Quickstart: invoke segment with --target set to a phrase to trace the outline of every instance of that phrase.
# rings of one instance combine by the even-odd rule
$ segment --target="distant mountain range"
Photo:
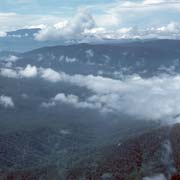
[[[98,75],[102,74],[108,77],[118,77],[119,73],[127,74],[129,75],[134,73],[139,74],[144,77],[155,75],[161,73],[172,73],[180,71],[180,40],[151,40],[147,41],[127,42],[112,44],[84,44],[64,45],[52,46],[44,47],[23,53],[18,53],[12,52],[12,54],[16,54],[21,58],[13,64],[16,66],[22,66],[24,67],[28,64],[34,65],[38,67],[51,68],[58,71],[62,70],[63,71],[72,74],[76,73],[79,74],[91,74]],[[0,55],[11,53],[7,51],[6,52],[2,51]]]
[[[62,45],[74,43],[80,43],[73,40],[71,41],[73,42],[67,42],[64,40],[60,40],[54,41],[56,40],[50,41],[52,40],[44,41],[39,41],[35,40],[35,34],[39,32],[42,29],[36,28],[32,29],[21,29],[14,31],[7,32],[7,35],[4,37],[0,37],[0,51],[14,51],[21,52],[30,51],[30,50],[39,48],[47,46],[53,46],[61,44]],[[113,44],[111,43],[115,44],[138,41],[148,41],[150,40],[131,39],[123,39],[119,40],[113,39],[95,39],[97,40],[90,42],[93,44]]]
[[[39,32],[41,30],[37,28],[38,29],[22,29],[14,31],[8,32],[7,31],[7,36],[3,37],[0,37],[0,50],[7,51],[12,51],[23,52],[38,48],[45,46],[52,45],[56,45],[62,42],[49,42],[51,41],[42,42],[36,41],[34,38],[34,34]]]

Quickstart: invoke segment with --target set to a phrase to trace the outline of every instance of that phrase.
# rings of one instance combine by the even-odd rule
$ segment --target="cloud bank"
[[[133,39],[137,38],[144,39],[154,38],[169,39],[180,39],[180,27],[179,20],[177,17],[180,11],[180,1],[176,0],[172,0],[168,1],[164,0],[144,0],[142,1],[118,1],[102,6],[89,6],[83,10],[79,11],[74,17],[69,19],[65,19],[53,25],[44,27],[39,33],[35,35],[35,39],[39,41],[54,40],[58,41],[61,40],[69,42],[73,41],[72,40],[80,42],[98,41],[106,39]],[[153,15],[155,12],[157,15],[159,20],[155,19]],[[94,12],[94,9],[98,9],[99,13],[98,14]],[[169,11],[174,13],[166,15]]]
[[[154,26],[144,28],[136,26],[131,26],[119,27],[113,30],[108,28],[98,26],[93,19],[93,17],[86,13],[82,13],[76,17],[74,21],[74,19],[69,22],[68,22],[61,26],[57,26],[55,25],[51,27],[47,27],[41,30],[39,33],[35,34],[35,39],[39,41],[55,40],[57,41],[62,40],[66,42],[76,41],[77,42],[92,42],[116,39],[114,40],[129,39],[150,39],[154,38],[163,39],[180,39],[180,24],[176,22],[171,22],[164,25]],[[88,20],[88,22],[86,22],[86,17]],[[85,21],[86,23],[83,22]],[[81,26],[79,25],[82,24]]]
[[[83,108],[85,107],[90,108],[94,108],[102,112],[124,113],[131,116],[136,117],[143,119],[154,120],[159,120],[176,122],[180,122],[180,109],[179,105],[180,101],[180,74],[170,75],[161,75],[145,79],[137,75],[125,76],[120,80],[100,76],[88,75],[83,75],[77,74],[73,75],[69,75],[63,72],[57,72],[50,68],[47,69],[34,67],[35,66],[28,65],[24,70],[21,68],[17,68],[20,70],[5,69],[1,69],[1,75],[10,78],[33,78],[37,77],[45,80],[51,83],[65,82],[74,85],[78,87],[83,87],[90,91],[92,95],[83,99],[75,95],[58,94],[53,98],[46,102],[46,106],[54,106],[58,104],[58,102],[64,103],[71,104],[79,108]],[[25,74],[21,72],[26,72]]]
[[[123,80],[116,80],[99,76],[95,76],[91,75],[87,76],[79,75],[70,76],[66,74],[63,74],[60,81],[64,81],[75,85],[80,87],[84,87],[88,89],[95,94],[84,100],[87,104],[93,104],[104,112],[110,112],[108,111],[119,113],[119,112],[127,114],[133,116],[141,118],[150,119],[154,120],[161,119],[167,120],[179,115],[180,111],[178,105],[180,102],[180,79],[179,75],[173,76],[169,76],[155,77],[147,79],[144,79],[137,75],[131,76]],[[178,118],[175,120],[178,121]]]
[[[49,4],[49,10],[48,14],[37,13],[31,14],[21,14],[21,12],[16,12],[0,13],[0,20],[1,28],[0,36],[6,36],[5,31],[9,31],[21,28],[43,28],[39,33],[35,35],[35,39],[40,41],[53,40],[59,41],[62,40],[70,41],[74,40],[83,41],[93,41],[105,38],[111,39],[112,38],[119,38],[117,39],[126,38],[179,38],[179,30],[180,0],[141,0],[137,1],[127,0],[125,1],[115,1],[104,3],[95,2],[91,3],[87,2],[84,6],[79,5],[79,9],[85,9],[77,11],[77,8],[67,7],[63,7],[59,9],[54,5],[53,10]],[[172,33],[172,23],[175,23],[175,28]],[[58,12],[51,14],[51,11]],[[42,6],[37,9],[42,9]],[[68,14],[69,10],[72,12]],[[158,18],[153,15],[156,14]]]

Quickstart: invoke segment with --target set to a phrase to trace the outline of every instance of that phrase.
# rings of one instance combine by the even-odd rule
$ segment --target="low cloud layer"
[[[4,107],[5,108],[13,108],[15,106],[13,101],[11,97],[3,95],[1,95],[0,98],[0,105]]]
[[[132,76],[124,80],[116,80],[99,76],[89,76],[77,75],[71,76],[64,74],[62,74],[61,78],[59,77],[61,80],[81,87],[85,87],[95,94],[86,99],[85,102],[90,104],[94,104],[94,107],[98,107],[105,112],[108,111],[125,113],[132,116],[143,118],[156,120],[159,119],[164,119],[164,120],[173,118],[173,116],[179,115],[180,109],[178,105],[180,101],[180,76],[171,76],[155,77],[147,79],[143,79],[138,76]],[[169,85],[167,88],[167,84]]]
[[[63,72],[57,72],[50,68],[46,69],[42,68],[38,68],[34,66],[28,65],[25,69],[19,68],[20,70],[5,69],[1,69],[1,75],[11,78],[27,78],[38,77],[50,82],[51,83],[65,82],[74,85],[78,87],[83,87],[88,89],[92,94],[92,95],[82,100],[75,95],[69,95],[61,94],[57,95],[49,101],[47,105],[56,105],[58,102],[71,104],[77,107],[93,107],[103,112],[125,113],[126,114],[135,117],[142,118],[142,119],[170,121],[175,122],[179,121],[180,109],[179,105],[180,101],[180,74],[170,75],[161,75],[145,79],[139,76],[140,75],[125,76],[124,79],[120,80],[110,78],[106,78],[101,76],[87,75],[69,75]],[[20,72],[28,71],[32,73],[27,73],[26,75]],[[71,103],[71,97],[73,100]]]
[[[25,68],[21,68],[19,67],[14,69],[8,68],[1,68],[0,71],[0,75],[5,77],[12,78],[29,78],[36,77],[38,73],[37,67],[36,66],[32,66],[28,64]]]
[[[180,25],[178,22],[170,21],[162,25],[145,26],[145,27],[129,25],[130,26],[119,26],[113,29],[106,26],[101,26],[101,23],[96,21],[97,17],[93,17],[88,11],[84,10],[78,12],[76,16],[70,20],[65,20],[51,26],[47,26],[43,28],[40,32],[35,35],[35,39],[39,41],[54,40],[62,40],[66,42],[70,42],[74,40],[79,42],[83,42],[102,41],[105,39],[114,39],[118,40],[123,39],[137,39],[135,38],[144,39],[158,38],[161,39],[180,39]],[[153,0],[152,2],[147,1],[143,1],[145,2],[136,7],[142,6],[141,8],[148,6],[152,6],[161,4],[160,2],[155,4]],[[123,3],[122,7],[128,10],[136,4],[130,3]],[[108,13],[113,14],[113,18],[118,17],[118,12],[115,8]],[[101,22],[108,19],[107,14],[102,18]]]

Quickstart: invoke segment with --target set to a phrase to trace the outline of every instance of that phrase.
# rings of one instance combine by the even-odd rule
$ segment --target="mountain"
[[[16,63],[19,65],[25,65],[29,64],[39,66],[46,68],[50,67],[58,71],[62,69],[64,71],[71,74],[76,73],[91,74],[104,73],[103,75],[112,77],[114,72],[114,76],[118,76],[121,72],[125,74],[132,74],[136,73],[142,76],[146,77],[154,75],[161,73],[173,73],[173,71],[179,72],[180,42],[179,40],[154,40],[152,41],[148,41],[130,42],[115,44],[86,44],[70,45],[47,47],[38,49],[28,52],[22,54],[22,59]]]
[[[179,147],[177,142],[180,137],[178,132],[180,125],[178,123],[172,127],[164,127],[146,130],[147,132],[142,133],[139,135],[134,135],[128,138],[123,138],[114,144],[108,145],[97,146],[91,136],[88,143],[88,136],[84,139],[85,134],[80,131],[78,136],[74,133],[75,137],[68,133],[59,129],[46,128],[25,132],[6,134],[0,136],[0,143],[2,148],[0,158],[2,163],[0,177],[5,179],[7,178],[20,179],[25,176],[28,179],[67,179],[71,180],[82,179],[98,179],[122,180],[131,179],[136,180],[149,178],[162,173],[169,179],[174,179],[178,178],[180,173],[179,168]],[[93,141],[94,146],[90,145]],[[84,140],[86,141],[86,145],[84,144]]]
[[[48,41],[44,42],[40,42],[34,39],[36,38],[33,36],[41,30],[37,28],[33,29],[21,29],[14,31],[7,32],[7,35],[4,37],[0,37],[0,50],[3,51],[12,51],[23,52],[38,48],[50,45],[56,45],[60,43],[61,42],[53,42]]]
[[[36,49],[25,52],[7,51],[0,51],[0,163],[0,179],[4,180],[8,179],[53,180],[74,180],[89,179],[130,180],[147,180],[154,177],[165,179],[178,178],[180,173],[179,162],[179,124],[174,124],[178,119],[179,88],[178,83],[180,68],[180,40],[149,40],[147,41],[130,41],[118,43],[98,44],[81,44],[49,46]],[[26,40],[33,42],[32,37],[36,30],[31,30],[27,36],[27,30],[21,30],[9,34],[9,36],[25,36]],[[12,43],[17,49],[23,47],[19,47]],[[7,47],[11,46],[10,42]]]
[[[20,29],[15,31],[11,31],[7,32],[7,36],[14,37],[21,37],[32,38],[35,36],[33,35],[37,33],[42,29],[36,28],[32,29]]]

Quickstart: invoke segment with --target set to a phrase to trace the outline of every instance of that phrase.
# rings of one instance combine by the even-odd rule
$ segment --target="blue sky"
[[[21,28],[34,27],[41,27],[45,26],[52,30],[56,24],[60,23],[60,27],[67,25],[65,30],[72,33],[72,26],[74,27],[73,31],[78,29],[75,23],[80,25],[81,33],[85,33],[83,31],[89,32],[88,28],[83,26],[79,21],[83,19],[83,15],[86,22],[90,17],[91,24],[97,24],[94,26],[88,26],[91,30],[95,28],[104,33],[114,33],[114,31],[122,33],[135,33],[139,35],[153,30],[153,33],[161,31],[166,35],[168,30],[169,34],[173,32],[175,37],[177,33],[177,29],[180,29],[180,0],[1,0],[0,11],[0,32],[13,30]],[[80,13],[82,15],[78,15],[80,11],[83,11],[84,15]],[[142,32],[142,30],[146,30],[146,32]],[[92,18],[95,23],[92,23]],[[82,31],[82,25],[84,29]],[[53,32],[55,33],[55,29]]]
[[[73,13],[77,9],[82,6],[82,7],[94,5],[109,4],[110,4],[116,1],[113,0],[1,0],[1,4],[0,9],[1,12],[14,12],[22,14],[35,14],[33,13],[40,14],[54,14],[54,13],[58,14],[63,14],[66,16],[67,16]]]

